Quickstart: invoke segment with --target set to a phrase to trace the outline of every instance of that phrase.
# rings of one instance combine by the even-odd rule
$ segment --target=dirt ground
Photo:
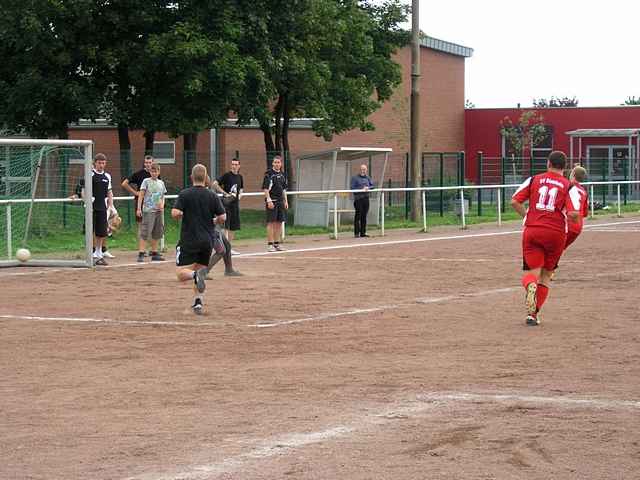
[[[188,286],[177,284],[172,263],[131,265],[135,254],[120,252],[114,266],[98,270],[14,269],[0,271],[0,479],[133,479],[137,480],[254,479],[640,479],[640,217],[593,222],[563,258],[539,327],[526,327],[520,276],[520,238],[517,225],[435,230],[427,234],[404,232],[369,239],[299,240],[287,243],[288,253],[265,254],[262,244],[247,244],[233,262],[246,276],[226,279],[219,268],[206,288],[206,316],[196,317],[187,310],[193,296]]]

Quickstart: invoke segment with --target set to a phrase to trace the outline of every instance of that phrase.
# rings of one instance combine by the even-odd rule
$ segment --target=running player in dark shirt
[[[272,168],[265,173],[262,187],[265,195],[267,224],[268,247],[268,251],[278,251],[282,250],[279,243],[282,236],[282,225],[286,218],[286,210],[288,210],[288,204],[286,192],[288,187],[287,183],[286,176],[282,171],[282,158],[277,154],[273,159],[272,164]]]
[[[171,212],[173,219],[182,219],[180,237],[176,250],[177,277],[179,281],[194,281],[195,299],[191,309],[197,314],[201,314],[203,307],[203,295],[206,287],[205,280],[208,270],[208,266],[213,250],[224,250],[220,232],[216,230],[214,223],[224,223],[226,218],[225,210],[219,198],[205,186],[207,171],[205,165],[197,164],[192,169],[192,175],[193,186],[181,191]]]

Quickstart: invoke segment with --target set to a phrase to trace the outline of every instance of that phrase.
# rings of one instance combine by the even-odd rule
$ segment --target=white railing
[[[518,188],[520,184],[503,184],[501,185],[475,185],[432,187],[402,188],[382,188],[369,190],[370,194],[380,193],[380,224],[381,234],[384,235],[385,227],[385,193],[396,192],[421,192],[423,231],[427,232],[427,207],[426,196],[427,192],[452,191],[459,191],[460,205],[460,213],[462,228],[466,228],[466,217],[464,191],[492,190],[496,192],[496,199],[497,225],[502,226],[502,208],[501,199],[503,189],[511,189]],[[338,239],[338,196],[355,193],[362,193],[362,190],[348,190],[293,191],[287,192],[287,196],[326,195],[328,199],[333,195],[334,214],[333,223],[333,238]],[[590,189],[590,217],[594,217],[594,186],[617,186],[617,215],[621,217],[621,185],[640,185],[640,180],[629,181],[587,182],[582,183]],[[32,203],[32,199],[22,199],[0,200],[0,207],[6,207],[7,237],[8,248],[11,249],[11,204]],[[34,199],[33,203],[81,203],[82,199],[59,198],[57,199]],[[264,192],[243,193],[242,197],[262,197]],[[133,196],[114,197],[114,201],[126,201],[134,200]],[[178,195],[167,195],[165,199],[176,199]]]

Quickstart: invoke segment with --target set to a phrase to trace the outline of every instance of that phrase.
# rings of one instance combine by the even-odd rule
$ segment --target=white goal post
[[[93,267],[93,240],[92,176],[93,160],[93,142],[89,140],[72,140],[0,138],[0,235],[0,267],[34,266],[73,267]],[[70,229],[78,244],[73,251],[70,246],[67,259],[61,254],[51,253],[43,246],[54,235],[48,227],[55,227],[68,235]],[[67,153],[73,152],[73,168],[80,169],[79,180],[83,179],[84,199],[74,199],[61,193],[67,193],[71,183],[66,174],[70,163]],[[61,208],[65,221],[69,216],[69,210],[73,210],[75,223],[72,228],[60,224],[58,212],[41,208]],[[16,250],[22,248],[30,249],[31,258],[23,263],[15,258]],[[78,224],[83,225],[84,233],[79,232]],[[31,241],[39,245],[32,249]],[[37,241],[31,239],[37,234]],[[35,210],[39,212],[37,220]]]

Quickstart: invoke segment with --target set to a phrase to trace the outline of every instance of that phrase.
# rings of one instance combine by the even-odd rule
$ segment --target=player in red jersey
[[[564,249],[566,250],[577,238],[581,234],[583,226],[583,218],[588,217],[588,191],[580,184],[587,179],[587,170],[577,164],[573,169],[570,175],[570,185],[569,194],[575,203],[579,204],[578,212],[579,214],[576,220],[568,222],[568,231]],[[551,277],[552,281],[558,266],[557,264]]]
[[[579,208],[578,209],[579,215],[575,221],[570,221],[568,224],[568,228],[567,239],[565,245],[565,249],[575,241],[582,231],[583,225],[583,218],[588,217],[588,191],[580,184],[587,179],[587,171],[581,166],[577,165],[573,169],[570,176],[570,181],[571,185],[569,193],[573,200],[579,204]]]
[[[553,151],[549,156],[547,162],[547,172],[528,178],[518,189],[513,196],[511,202],[514,209],[525,219],[522,240],[524,274],[522,278],[522,284],[526,291],[527,318],[526,325],[540,325],[538,313],[548,296],[551,276],[565,247],[567,227],[567,215],[573,219],[577,218],[579,205],[569,196],[570,182],[562,175],[566,164],[566,155],[560,151]],[[528,209],[523,205],[528,201]]]

